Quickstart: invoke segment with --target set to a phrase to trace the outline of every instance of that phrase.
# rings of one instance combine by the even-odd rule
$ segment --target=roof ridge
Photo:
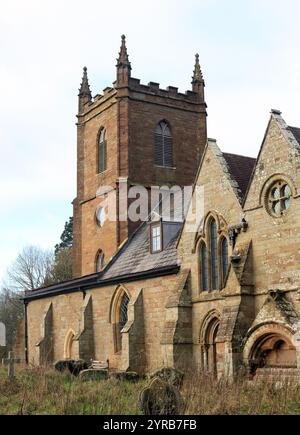
[[[226,152],[222,152],[224,156],[225,155],[228,155],[240,157],[249,159],[256,160],[256,157],[247,156],[240,154]]]

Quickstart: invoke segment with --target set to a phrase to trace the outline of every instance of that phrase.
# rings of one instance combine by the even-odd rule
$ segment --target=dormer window
[[[163,248],[162,243],[162,226],[160,222],[159,223],[151,224],[150,230],[151,238],[150,236],[151,249],[151,253],[154,253],[161,252]]]

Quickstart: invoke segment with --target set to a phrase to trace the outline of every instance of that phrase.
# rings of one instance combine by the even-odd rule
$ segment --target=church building
[[[74,212],[73,277],[70,281],[26,293],[25,310],[24,356],[27,362],[38,365],[52,364],[59,360],[107,361],[111,370],[149,373],[164,366],[208,372],[220,377],[243,373],[251,379],[279,374],[292,378],[299,378],[300,362],[300,217],[300,129],[288,126],[279,111],[273,110],[257,159],[222,152],[214,139],[207,139],[205,85],[197,54],[193,73],[191,89],[182,94],[173,85],[163,90],[155,81],[145,85],[131,75],[131,68],[124,35],[116,67],[116,80],[99,95],[92,97],[85,67],[79,94],[77,133],[77,195],[73,202]],[[153,188],[165,190],[174,186],[180,189],[190,185],[194,191],[191,205],[199,188],[202,193],[203,206],[199,224],[192,230],[185,218],[175,217],[174,199],[170,203],[172,219],[161,204],[151,202]],[[149,211],[146,219],[132,219],[128,212],[135,199],[129,192],[138,192],[141,187],[148,193]],[[107,203],[113,211],[112,215],[107,216]]]

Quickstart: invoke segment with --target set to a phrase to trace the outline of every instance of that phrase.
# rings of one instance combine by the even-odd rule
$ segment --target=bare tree
[[[67,280],[72,278],[72,218],[66,223],[61,238],[61,243],[55,247],[55,252],[47,250],[43,250],[35,246],[27,246],[20,252],[15,261],[8,270],[6,282],[3,282],[0,291],[0,320],[6,325],[7,337],[7,348],[11,350],[15,342],[18,325],[23,317],[24,309],[22,299],[26,291],[31,291]]]
[[[9,269],[7,273],[7,280],[2,283],[0,294],[0,320],[6,325],[7,345],[7,349],[12,349],[15,342],[18,325],[23,317],[24,310],[22,298],[26,291],[31,291],[50,283],[51,272],[54,262],[54,255],[50,251],[46,251],[34,246],[28,246],[23,249]]]
[[[23,304],[20,293],[15,293],[6,288],[2,288],[0,295],[0,321],[4,323],[6,327],[7,349],[10,350],[12,349],[15,342],[16,337],[16,333],[19,322],[22,320],[24,311]]]
[[[29,246],[24,248],[8,271],[8,282],[6,286],[13,292],[28,291],[43,287],[46,283],[51,282],[52,271],[51,273],[54,262],[54,254],[50,251],[44,251],[38,247],[33,246]]]

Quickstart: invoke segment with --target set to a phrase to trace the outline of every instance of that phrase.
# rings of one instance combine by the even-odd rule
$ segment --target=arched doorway
[[[250,359],[250,375],[255,376],[258,369],[268,368],[271,369],[297,368],[297,361],[296,350],[295,348],[289,339],[277,333],[273,334],[268,334],[264,335],[257,340],[253,347]]]
[[[280,378],[284,377],[297,370],[297,352],[293,340],[293,332],[290,328],[280,324],[272,323],[267,323],[253,329],[249,334],[243,351],[244,357],[244,361],[248,368],[251,379],[258,378],[264,379],[272,376]]]
[[[73,344],[75,336],[75,332],[73,330],[69,330],[66,336],[64,346],[64,359],[72,359],[73,357]]]
[[[200,338],[201,342],[202,364],[202,369],[207,372],[217,376],[217,362],[218,358],[217,353],[217,336],[219,328],[220,322],[219,316],[215,313],[212,313],[207,316],[202,325]]]

